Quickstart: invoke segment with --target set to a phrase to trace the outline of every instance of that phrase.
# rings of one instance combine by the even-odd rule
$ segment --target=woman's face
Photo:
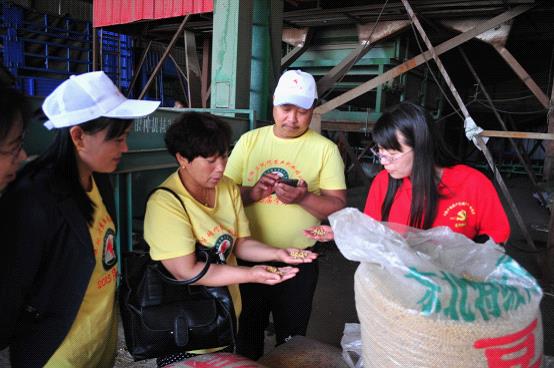
[[[132,126],[129,126],[122,135],[106,141],[106,136],[108,132],[108,127],[102,130],[91,134],[82,131],[82,137],[77,146],[77,153],[80,160],[87,170],[91,172],[104,173],[110,173],[115,171],[123,153],[128,151],[126,140]],[[81,129],[78,126],[71,129]]]
[[[405,143],[406,141],[404,137],[401,133],[397,132],[396,135],[401,148],[401,151],[393,150],[386,150],[379,146],[379,158],[381,163],[389,174],[389,175],[395,179],[400,179],[408,177],[412,174],[414,155],[413,149]]]
[[[14,180],[16,176],[16,173],[22,162],[28,157],[22,146],[24,137],[23,124],[20,116],[17,121],[12,127],[5,138],[0,144],[0,191],[6,187],[8,183]]]
[[[185,174],[189,176],[198,186],[205,188],[215,188],[222,178],[228,159],[228,155],[226,154],[222,156],[218,155],[214,155],[209,157],[196,156],[191,162],[187,160],[178,154],[178,160],[182,168],[184,168]]]

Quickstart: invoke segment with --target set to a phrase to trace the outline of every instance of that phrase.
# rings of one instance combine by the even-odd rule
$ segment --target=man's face
[[[0,191],[6,187],[8,183],[14,180],[16,176],[16,173],[22,162],[27,158],[27,154],[22,148],[24,136],[23,125],[20,117],[18,117],[17,122],[12,127],[3,141],[0,142]]]
[[[313,108],[305,109],[292,104],[284,104],[284,105],[273,106],[273,116],[275,123],[274,128],[274,132],[277,137],[286,139],[299,137],[307,131],[309,127],[313,113]]]

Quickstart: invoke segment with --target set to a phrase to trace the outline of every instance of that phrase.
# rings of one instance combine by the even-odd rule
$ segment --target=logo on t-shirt
[[[115,251],[114,241],[115,235],[114,231],[109,228],[106,232],[104,236],[103,243],[102,263],[105,270],[109,270],[116,264],[117,260],[117,255]]]
[[[288,172],[284,169],[280,167],[271,167],[273,168],[266,169],[262,174],[262,176],[268,174],[274,173],[278,174],[281,178],[288,179],[289,177]]]
[[[224,234],[220,236],[219,236],[215,243],[214,247],[219,257],[222,261],[225,261],[229,255],[231,249],[233,244],[233,238],[228,234]]]
[[[443,216],[454,223],[453,226],[455,228],[462,228],[468,226],[469,216],[471,215],[475,216],[475,209],[467,202],[464,201],[460,202],[456,202],[447,207],[447,209],[443,212]]]

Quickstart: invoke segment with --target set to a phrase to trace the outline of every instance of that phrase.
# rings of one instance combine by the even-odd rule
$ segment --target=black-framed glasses
[[[379,147],[375,146],[370,148],[370,150],[374,156],[378,159],[381,164],[390,164],[398,160],[407,154],[413,150],[411,149],[410,149],[404,152],[402,152],[398,154],[393,155],[380,153],[378,148]]]

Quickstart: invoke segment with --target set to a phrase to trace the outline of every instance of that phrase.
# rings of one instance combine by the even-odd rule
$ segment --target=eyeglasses
[[[370,150],[374,156],[378,159],[381,164],[390,164],[398,160],[404,156],[408,153],[412,151],[412,149],[406,151],[395,155],[383,154],[378,152],[379,148],[375,146],[376,147],[371,147]]]
[[[24,137],[24,133],[20,138],[17,144],[13,149],[7,150],[0,150],[0,155],[10,157],[11,155],[12,160],[15,160],[19,155],[23,148],[24,141],[25,135]]]

